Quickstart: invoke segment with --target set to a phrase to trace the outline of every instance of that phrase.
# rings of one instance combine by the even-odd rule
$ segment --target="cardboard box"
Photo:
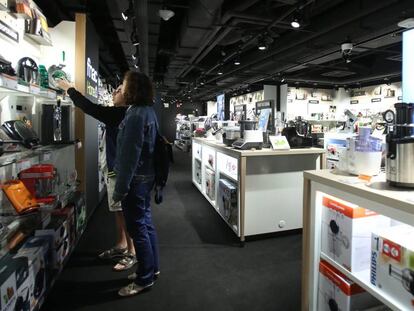
[[[35,308],[36,305],[42,300],[46,290],[47,285],[46,282],[46,267],[44,254],[44,250],[42,246],[38,247],[28,247],[23,245],[18,252],[13,258],[27,258],[29,267],[29,275],[32,280],[29,288],[30,292],[31,301],[31,309]]]
[[[17,278],[20,286],[27,280],[28,276],[27,269],[28,271],[27,264],[28,266],[27,260],[23,259],[16,260],[10,255],[5,255],[0,261],[0,311],[14,311],[18,295]]]
[[[237,230],[238,226],[238,219],[237,188],[236,184],[226,179],[220,179],[219,182],[217,202],[218,204],[220,214],[227,220],[230,225]]]
[[[53,216],[51,221],[50,223],[46,228],[37,230],[35,232],[35,236],[49,236],[53,237],[53,247],[56,248],[60,245],[62,244],[63,239],[67,237],[69,233],[69,220],[64,216]]]
[[[210,169],[206,168],[205,173],[205,185],[206,193],[209,198],[214,201],[215,199],[215,172]]]
[[[319,266],[318,302],[318,311],[323,311],[342,310],[340,311],[363,310],[380,305],[380,302],[377,300],[358,285],[350,280],[343,274],[327,262],[322,260]]]
[[[57,209],[52,212],[52,215],[57,216],[65,217],[67,218],[68,226],[68,231],[69,241],[70,245],[75,245],[76,239],[76,231],[75,212],[75,208],[72,206],[65,206],[67,207],[61,209]]]
[[[16,279],[17,297],[14,310],[32,310],[32,306],[33,298],[31,290],[33,287],[34,281],[30,273],[29,266],[27,258],[22,257],[20,258],[15,258],[15,260],[20,261],[19,267],[16,273]]]
[[[402,304],[409,310],[414,310],[414,243],[413,239],[414,233],[414,227],[406,225],[400,225],[377,231],[372,234],[372,246],[371,261],[370,280],[372,284],[376,286]]]
[[[377,229],[390,226],[390,219],[386,217],[369,210],[339,199],[328,196],[322,197],[322,219],[321,242],[321,251],[327,255],[332,259],[343,266],[351,272],[356,272],[369,269],[370,264],[371,242],[371,233]]]
[[[50,276],[52,268],[52,254],[51,249],[53,245],[53,241],[49,238],[45,236],[39,236],[37,237],[31,237],[27,239],[27,240],[22,247],[23,248],[41,248],[43,255],[46,273],[46,283],[47,287],[49,287],[50,281]]]

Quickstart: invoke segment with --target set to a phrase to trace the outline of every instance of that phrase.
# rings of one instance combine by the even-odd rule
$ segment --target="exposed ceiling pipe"
[[[148,0],[135,0],[134,5],[135,10],[136,22],[137,29],[135,29],[138,35],[140,42],[140,71],[148,75],[149,73],[149,64],[148,41]]]

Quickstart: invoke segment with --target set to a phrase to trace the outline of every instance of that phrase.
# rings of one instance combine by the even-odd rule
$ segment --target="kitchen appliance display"
[[[20,172],[19,175],[20,180],[22,181],[30,192],[36,199],[37,202],[42,203],[50,204],[55,200],[55,196],[53,194],[57,180],[57,171],[55,167],[51,164],[38,164]]]

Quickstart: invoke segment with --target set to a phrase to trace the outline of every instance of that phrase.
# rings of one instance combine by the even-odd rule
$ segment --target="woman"
[[[119,125],[124,118],[127,107],[121,91],[122,85],[113,92],[112,96],[114,107],[107,107],[94,104],[76,90],[72,84],[62,79],[57,82],[58,86],[68,94],[76,107],[80,109],[85,113],[93,117],[99,121],[105,124],[105,150],[107,173],[105,178],[108,194],[108,202],[109,210],[115,214],[118,238],[115,246],[99,254],[99,258],[104,259],[115,259],[119,262],[112,268],[116,271],[121,271],[126,270],[132,267],[136,264],[135,250],[132,240],[127,233],[124,218],[120,204],[114,204],[112,197],[116,176],[113,170],[116,151],[116,140],[118,131],[117,129]]]
[[[150,194],[154,184],[154,165],[153,154],[158,126],[158,122],[153,107],[153,89],[151,81],[145,74],[136,72],[127,72],[121,89],[127,105],[130,105],[123,120],[120,125],[117,140],[117,148],[115,168],[117,178],[113,198],[114,202],[122,201],[123,211],[128,232],[134,242],[138,264],[134,282],[119,290],[119,295],[124,297],[135,295],[151,287],[159,272],[158,243],[156,231],[153,225],[150,206],[151,198]]]

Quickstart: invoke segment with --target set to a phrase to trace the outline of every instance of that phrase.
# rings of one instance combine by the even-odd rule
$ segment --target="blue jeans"
[[[154,272],[159,271],[159,264],[158,241],[156,231],[152,222],[151,210],[150,206],[151,200],[151,193],[154,183],[154,176],[134,176],[130,186],[130,190],[125,198],[122,202],[122,206],[128,232],[134,243],[138,263],[137,276],[135,283],[141,286],[146,286],[152,283],[154,279]]]

